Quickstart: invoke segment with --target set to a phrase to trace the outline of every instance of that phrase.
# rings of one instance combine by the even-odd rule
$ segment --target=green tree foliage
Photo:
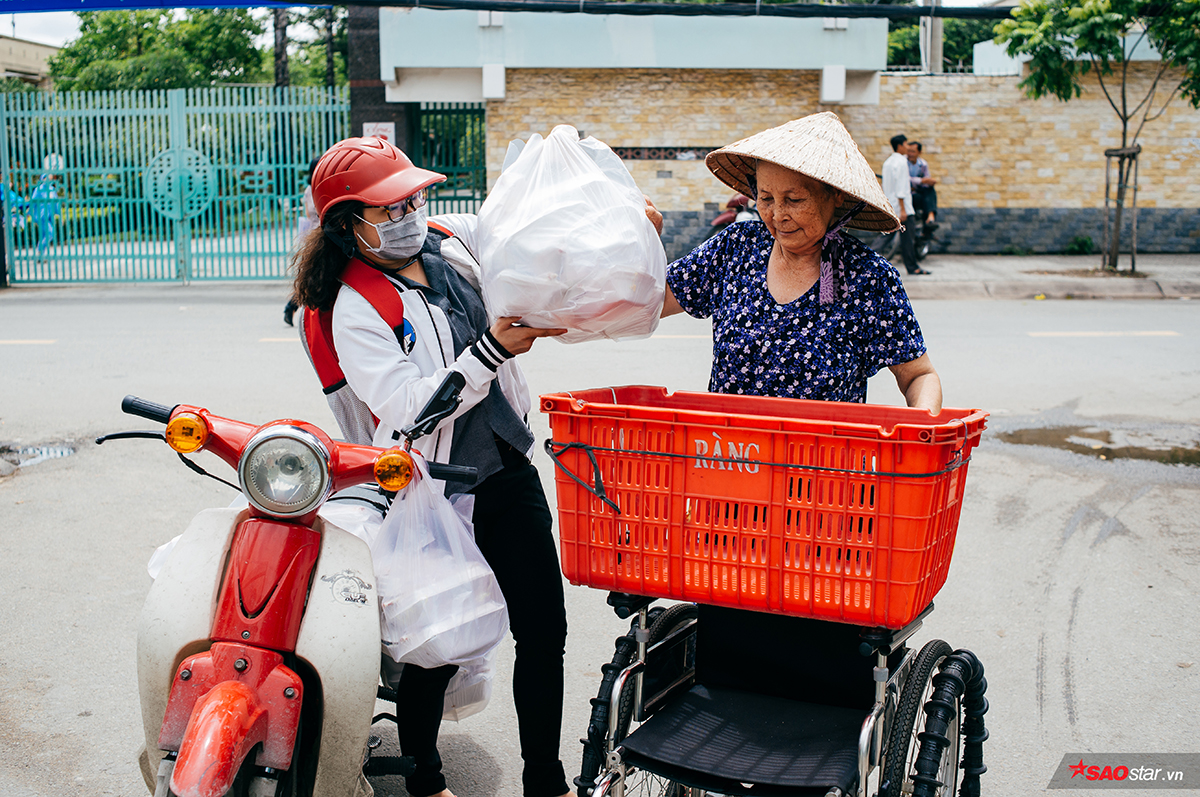
[[[959,68],[969,70],[973,63],[973,48],[976,43],[993,39],[995,35],[995,23],[989,20],[945,18],[943,22],[943,56],[945,68]],[[888,39],[888,65],[920,65],[919,23],[896,19],[890,27]]]
[[[1159,116],[1177,93],[1200,108],[1200,0],[1026,0],[997,26],[997,43],[1006,44],[1009,56],[1029,56],[1029,75],[1019,84],[1032,99],[1051,95],[1065,102],[1082,94],[1082,76],[1095,72],[1102,89],[1123,125],[1122,146],[1131,146],[1145,123]],[[1151,83],[1141,98],[1130,97],[1129,66],[1134,50],[1147,43],[1161,55]],[[1171,81],[1174,85],[1162,85],[1164,77],[1175,67],[1182,69],[1182,77]],[[1141,120],[1131,139],[1128,134],[1129,125],[1140,114]]]
[[[62,49],[50,62],[51,75],[60,90],[128,90],[186,88],[233,82],[256,82],[260,80],[260,60],[253,39],[263,31],[263,24],[246,9],[190,9],[180,17],[171,11],[155,10],[80,12],[80,36]]]
[[[1136,141],[1145,125],[1162,115],[1177,93],[1200,108],[1200,0],[1026,0],[997,26],[997,43],[1004,44],[1010,57],[1028,56],[1029,73],[1019,84],[1031,98],[1053,96],[1065,102],[1082,95],[1082,78],[1091,72],[1121,124],[1121,148],[1117,156],[1116,205],[1113,215],[1106,214],[1108,249],[1104,257],[1105,266],[1115,270],[1119,256],[1121,216],[1137,152]],[[1141,78],[1142,69],[1130,75],[1132,56],[1147,45],[1155,49],[1162,60],[1150,63],[1153,69],[1147,82]]]
[[[39,87],[35,84],[27,82],[18,78],[6,77],[8,78],[0,78],[0,93],[21,93],[37,91]]]
[[[302,40],[296,41],[295,52],[291,59],[291,84],[299,86],[327,86],[329,21],[327,8],[313,8],[297,13],[293,11],[294,19],[308,35]],[[347,81],[348,39],[348,15],[346,6],[333,6],[332,48],[334,75],[334,85],[345,85]]]

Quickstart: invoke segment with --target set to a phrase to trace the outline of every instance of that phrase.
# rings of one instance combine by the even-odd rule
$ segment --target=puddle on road
[[[1193,439],[1189,445],[1175,445],[1179,440],[1169,440],[1153,433],[1103,429],[1096,426],[1058,426],[1043,428],[1020,429],[998,433],[997,437],[1001,442],[1058,448],[1103,460],[1124,459],[1150,460],[1168,464],[1200,466],[1200,443]]]
[[[0,445],[0,456],[19,467],[28,467],[52,459],[62,458],[76,453],[76,447],[68,444],[49,445],[16,447]]]

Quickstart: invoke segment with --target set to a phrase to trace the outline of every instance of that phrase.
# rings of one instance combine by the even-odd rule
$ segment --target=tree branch
[[[1130,114],[1131,118],[1136,115],[1143,105],[1147,105],[1147,114],[1152,104],[1152,100],[1157,88],[1159,82],[1166,70],[1171,64],[1161,60],[1160,66],[1145,97],[1133,110]]]
[[[1098,79],[1099,84],[1106,98],[1109,102],[1112,108],[1124,124],[1126,120],[1122,115],[1120,110],[1117,107],[1104,82],[1102,72],[1099,67],[1096,57],[1093,55],[1089,55]]]
[[[1141,124],[1138,129],[1138,135],[1148,121],[1152,121],[1163,115],[1170,103],[1183,86],[1185,81],[1181,80],[1172,90],[1157,113],[1151,116],[1149,107],[1143,117]],[[1135,134],[1135,141],[1137,136]]]

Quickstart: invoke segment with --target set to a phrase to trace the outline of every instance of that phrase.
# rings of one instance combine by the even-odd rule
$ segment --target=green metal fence
[[[481,103],[422,103],[412,132],[416,145],[412,147],[417,165],[445,174],[448,180],[434,186],[429,193],[429,215],[444,213],[476,213],[486,196],[486,159],[485,106]]]
[[[0,95],[0,171],[5,207],[4,233],[11,283],[43,282],[274,279],[287,277],[287,257],[297,234],[308,162],[349,133],[349,106],[347,89],[263,87],[131,92],[67,92]]]

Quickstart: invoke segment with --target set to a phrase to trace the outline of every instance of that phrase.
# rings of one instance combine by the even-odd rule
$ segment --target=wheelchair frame
[[[621,704],[626,685],[633,679],[632,719],[643,723],[653,712],[649,707],[666,701],[695,681],[695,662],[669,683],[648,695],[644,691],[647,662],[654,653],[679,643],[681,637],[695,638],[697,619],[691,618],[654,645],[650,645],[649,608],[652,599],[612,594],[609,601],[624,620],[636,608],[638,620],[631,633],[636,643],[636,658],[616,676],[609,696],[605,756],[590,797],[626,797],[626,777],[629,771],[617,738],[621,731]],[[901,696],[918,655],[905,644],[923,624],[923,619],[934,609],[931,604],[910,623],[900,630],[874,629],[864,635],[860,650],[876,659],[873,669],[874,701],[858,733],[856,782],[852,788],[855,797],[867,797],[871,775],[883,764],[885,740],[891,734]],[[972,678],[959,680],[965,686],[966,679],[981,683],[975,702],[982,704],[973,738],[967,737],[979,747],[976,756],[967,755],[963,760],[964,794],[978,794],[978,775],[983,773],[981,745],[987,735],[981,722],[987,701],[981,697],[987,683],[982,676],[982,667],[971,653],[961,651],[953,657],[969,657]],[[939,735],[949,745],[948,731],[958,743],[960,717],[966,700],[961,691],[953,706],[953,717],[947,720]],[[679,790],[667,797],[705,797],[705,789],[678,784]],[[889,672],[888,657],[903,650],[901,660]],[[826,797],[848,797],[837,786],[826,792]],[[950,753],[956,765],[961,745],[956,744]],[[967,787],[967,777],[973,776],[974,791]],[[943,774],[936,769],[925,774],[931,777]],[[940,762],[942,750],[936,750]]]

